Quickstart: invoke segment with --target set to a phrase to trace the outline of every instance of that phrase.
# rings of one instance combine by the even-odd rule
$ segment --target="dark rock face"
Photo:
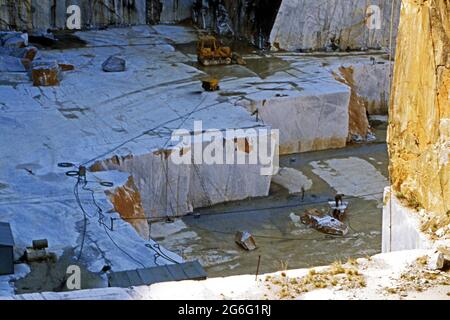
[[[96,1],[88,0],[0,0],[0,30],[46,30],[50,28],[65,29],[68,17],[67,8],[71,5],[78,5],[81,10],[81,22],[83,28],[92,27],[100,27],[108,25],[119,25],[142,24],[146,24],[146,2],[150,0],[100,0]]]
[[[160,23],[162,8],[163,10],[163,3],[159,0],[146,0],[146,10],[147,10],[146,14],[147,20],[147,24],[156,24]]]
[[[200,27],[204,29],[210,29],[219,35],[232,36],[239,39],[247,39],[253,44],[261,48],[268,48],[270,35],[275,20],[282,0],[196,0],[194,7],[194,22]]]

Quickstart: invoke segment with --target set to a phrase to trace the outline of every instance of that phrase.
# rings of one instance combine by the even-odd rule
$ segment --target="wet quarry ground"
[[[349,258],[365,257],[381,252],[382,196],[383,188],[388,185],[388,160],[385,142],[378,141],[371,144],[349,146],[343,149],[312,152],[282,157],[280,166],[298,169],[312,181],[312,188],[305,193],[304,197],[299,194],[290,195],[282,187],[272,184],[270,197],[228,203],[195,211],[198,215],[187,216],[172,223],[161,222],[151,225],[151,236],[169,249],[179,254],[187,260],[199,260],[207,271],[210,277],[217,277],[255,273],[260,255],[261,257],[260,273],[267,273],[285,269],[294,269],[329,264],[338,260],[345,261]],[[351,230],[345,237],[329,236],[302,225],[298,218],[306,209],[313,208],[328,210],[327,200],[334,197],[337,192],[346,194],[350,205],[345,222]],[[236,232],[245,230],[252,232],[259,248],[249,253],[241,248],[234,242]],[[386,123],[377,121],[373,125],[376,132],[382,137],[386,130]]]
[[[198,34],[193,30],[174,26],[157,26],[116,29],[76,33],[82,40],[71,46],[64,42],[55,50],[42,50],[43,57],[75,64],[75,71],[65,73],[60,87],[33,88],[26,74],[5,74],[0,77],[0,96],[5,98],[0,105],[0,142],[5,148],[0,164],[0,220],[11,223],[18,251],[30,245],[33,239],[48,238],[52,250],[63,252],[68,248],[79,250],[83,232],[83,217],[73,195],[73,181],[56,165],[66,161],[82,163],[137,135],[143,131],[202,106],[202,111],[196,114],[195,120],[203,120],[205,128],[242,128],[258,124],[249,111],[238,104],[239,100],[256,93],[270,97],[288,93],[295,97],[302,91],[310,95],[338,91],[341,86],[332,78],[330,70],[344,63],[368,63],[370,56],[340,57],[291,56],[287,53],[268,56],[263,52],[241,51],[247,61],[247,67],[237,65],[207,68],[208,75],[220,77],[222,89],[219,93],[204,93],[198,80],[206,75],[196,63],[195,53],[185,53],[174,44],[186,44],[190,51]],[[303,199],[298,195],[291,195],[274,184],[269,197],[229,203],[199,210],[201,217],[188,216],[171,224],[154,224],[151,237],[188,260],[199,259],[212,277],[255,272],[258,255],[262,257],[260,272],[322,264],[350,256],[363,256],[380,251],[381,208],[381,193],[387,184],[387,158],[384,144],[350,146],[344,149],[300,154],[283,158],[281,165],[301,170],[314,183]],[[314,201],[313,207],[324,208],[323,202],[333,197],[336,191],[348,195],[351,203],[349,219],[352,229],[347,238],[331,238],[298,224],[298,215]],[[99,227],[90,198],[84,200],[92,215],[87,230],[88,239],[83,262],[89,272],[98,273],[107,262],[117,271],[141,268],[110,241]],[[141,238],[129,224],[122,221],[124,225],[116,228],[113,235],[118,245],[149,268],[155,265],[153,254],[145,247],[146,239]],[[33,268],[29,278],[18,284],[21,291],[57,290],[67,260],[62,259],[58,266],[41,266]],[[164,145],[168,139],[164,136],[144,137],[115,151],[119,155],[144,155]],[[240,229],[254,232],[259,248],[256,252],[243,252],[234,242],[234,233]],[[119,54],[127,60],[127,72],[107,74],[101,71],[101,65],[111,54]],[[249,191],[241,188],[226,195],[225,201]],[[103,190],[97,195],[104,204],[105,212],[111,209]],[[384,128],[376,129],[377,137],[383,142]],[[120,181],[127,181],[129,172],[121,172]],[[168,129],[173,130],[184,123],[180,120]],[[194,117],[183,124],[190,130]],[[98,277],[92,277],[92,287],[98,286]],[[48,279],[49,283],[44,286],[39,281]]]

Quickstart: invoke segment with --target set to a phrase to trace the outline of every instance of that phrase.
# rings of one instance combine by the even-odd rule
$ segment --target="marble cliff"
[[[355,50],[371,48],[378,49],[388,47],[390,41],[391,21],[394,29],[398,23],[400,1],[382,0],[367,1],[363,0],[318,0],[314,1],[308,0],[283,0],[270,35],[270,42],[275,49],[291,50],[320,50],[328,48],[333,50],[338,48],[342,50]],[[368,19],[374,19],[374,28],[367,28]],[[377,12],[368,10],[369,4],[378,6]],[[394,3],[394,10],[391,9]]]
[[[407,206],[416,209],[424,209],[432,217],[424,228],[433,231],[449,224],[450,220],[450,105],[449,101],[450,85],[450,0],[403,0],[400,23],[390,111],[390,119],[388,140],[390,157],[390,172],[394,194],[399,199]]]
[[[308,51],[313,50],[351,50],[387,48],[390,40],[390,27],[392,19],[394,35],[398,23],[400,0],[394,2],[394,11],[392,15],[392,0],[374,0],[369,3],[367,0],[322,0],[315,1],[307,0],[102,0],[98,1],[78,0],[0,0],[0,29],[43,30],[50,28],[66,28],[67,8],[71,5],[78,5],[81,10],[82,28],[99,27],[110,25],[131,25],[169,23],[177,23],[191,18],[198,27],[212,31],[218,34],[244,39],[261,48]],[[375,19],[376,28],[367,28],[368,19]],[[366,10],[370,4],[378,6],[379,11],[374,12]]]

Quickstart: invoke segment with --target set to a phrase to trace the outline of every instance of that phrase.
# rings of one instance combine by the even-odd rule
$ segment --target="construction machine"
[[[219,81],[220,80],[212,78],[202,79],[202,86],[205,91],[211,91],[209,92],[220,90]]]
[[[218,65],[230,65],[232,62],[232,52],[230,48],[221,46],[220,42],[213,36],[204,36],[199,39],[197,47],[198,62],[203,66]]]

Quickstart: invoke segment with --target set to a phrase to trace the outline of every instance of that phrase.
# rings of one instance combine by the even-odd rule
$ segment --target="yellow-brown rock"
[[[450,221],[450,85],[450,0],[403,0],[397,47],[390,111],[390,120],[388,136],[390,159],[390,171],[394,192],[410,206],[425,209],[433,218],[444,223]]]
[[[349,141],[352,135],[358,135],[365,138],[369,132],[369,122],[367,116],[367,111],[364,100],[357,94],[355,87],[355,83],[353,75],[354,71],[352,67],[347,67],[341,66],[339,69],[340,74],[335,74],[336,80],[341,82],[349,86],[351,90],[351,94],[349,106]]]
[[[126,184],[117,188],[112,192],[109,193],[110,198],[116,212],[118,212],[122,218],[124,220],[131,224],[140,235],[145,239],[149,239],[150,232],[149,227],[144,210],[142,206],[141,196],[136,187],[133,177],[130,176]]]

